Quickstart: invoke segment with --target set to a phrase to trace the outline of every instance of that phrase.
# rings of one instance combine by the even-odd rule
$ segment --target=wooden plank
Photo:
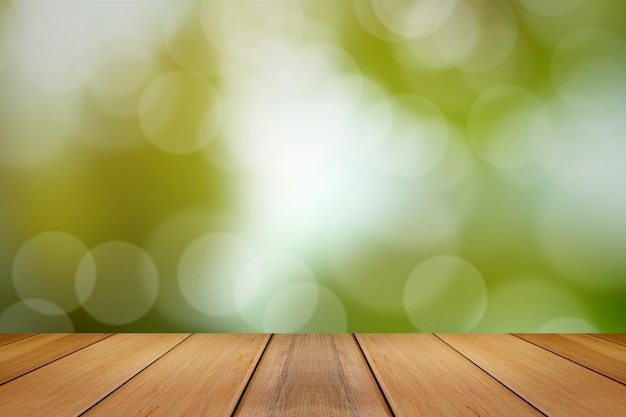
[[[509,334],[450,334],[440,336],[443,340],[544,413],[551,416],[626,416],[626,386],[514,336]]]
[[[540,416],[543,415],[432,334],[358,334],[357,338],[370,365],[393,411],[395,416]]]
[[[29,333],[3,333],[5,334],[0,334],[0,346],[14,342],[25,338],[31,337],[35,334]]]
[[[530,342],[549,350],[554,353],[564,357],[622,383],[626,385],[626,346],[621,345],[588,335],[580,334],[520,334],[519,337]]]
[[[174,334],[116,334],[0,386],[0,414],[8,416],[78,416],[183,340],[188,335]]]
[[[373,417],[390,416],[390,411],[352,335],[306,334],[293,335],[279,334],[273,336],[263,357],[236,411],[235,416],[247,417],[254,416],[321,416],[330,417],[369,416]]]
[[[172,416],[230,416],[234,409],[269,339],[269,335],[194,334],[92,408],[84,416],[118,416],[129,415]]]
[[[593,334],[593,336],[616,343],[626,346],[626,334]]]
[[[41,334],[28,338],[23,339],[7,345],[0,346],[0,385],[10,380],[33,370],[100,340],[108,336],[107,334],[94,334],[87,333],[83,334]]]

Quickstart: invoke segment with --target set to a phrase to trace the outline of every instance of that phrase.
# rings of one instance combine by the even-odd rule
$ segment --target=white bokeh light
[[[224,54],[217,48],[209,42],[205,35],[202,22],[202,7],[207,2],[193,1],[177,1],[172,4],[165,20],[164,29],[164,35],[165,45],[169,54],[178,65],[183,68],[205,76],[222,74],[233,68],[235,64],[234,59]]]
[[[371,0],[373,10],[380,21],[388,30],[404,38],[410,39],[427,35],[437,31],[450,17],[456,5],[456,0],[435,1],[427,0]]]
[[[217,91],[209,81],[189,72],[179,71],[172,71],[159,76],[150,83],[144,91],[141,98],[139,110],[139,119],[143,130],[149,140],[161,150],[175,154],[186,154],[198,151],[209,144],[217,134],[221,127],[223,114],[221,100]]]
[[[0,332],[5,333],[35,333],[44,332],[67,333],[74,332],[74,326],[71,320],[60,307],[49,301],[40,299],[24,299],[9,306],[0,313]],[[42,311],[48,312],[45,315]]]
[[[265,311],[263,323],[263,331],[268,332],[291,333],[299,330],[312,318],[317,306],[318,300],[318,287],[316,283],[310,283],[298,283],[287,286],[281,290],[269,300],[268,304]]]
[[[433,35],[437,46],[443,58],[450,64],[464,71],[473,72],[480,72],[492,69],[500,65],[512,54],[518,38],[516,16],[507,2],[478,2],[464,1],[457,4],[451,16],[439,31]]]
[[[381,20],[377,14],[376,8],[374,2],[379,0],[354,0],[353,3],[356,15],[359,22],[363,27],[367,31],[372,35],[382,40],[390,42],[400,42],[406,40],[405,37],[389,29]],[[402,28],[404,24],[399,27]]]
[[[611,119],[604,107],[583,97],[571,96],[567,96],[554,99],[546,104],[544,109],[537,113],[531,129],[531,144],[536,157],[546,170],[557,177],[567,177],[574,178],[589,175],[595,171],[603,169],[605,160],[610,157],[615,148],[615,134]]]
[[[428,332],[436,331],[443,332],[464,332],[472,330],[482,318],[487,306],[487,290],[483,277],[475,267],[464,259],[454,256],[444,255],[430,258],[419,264],[411,273],[406,282],[404,292],[404,307],[409,318],[418,330]]]
[[[88,90],[96,101],[105,112],[119,118],[132,118],[137,116],[141,95],[145,87],[158,73],[156,58],[156,52],[137,32],[130,32],[110,40],[102,45],[102,52],[106,59],[99,64],[87,85]]]
[[[623,253],[624,242],[626,238],[626,227],[623,220],[626,207],[626,200],[620,191],[624,180],[623,167],[621,173],[613,171],[614,178],[610,181],[592,177],[570,183],[556,184],[545,197],[539,208],[537,223],[539,242],[546,258],[555,269],[569,282],[581,288],[603,290],[626,288],[623,272],[626,268],[626,259]]]
[[[256,254],[253,248],[242,239],[234,235],[223,233],[211,233],[194,240],[184,251],[179,262],[178,273],[178,281],[181,292],[187,301],[196,309],[206,314],[217,316],[234,314],[247,305],[256,294],[260,283],[257,276],[253,273],[244,273],[245,266],[254,261]],[[237,295],[239,302],[235,302]]]
[[[217,210],[213,207],[188,207],[163,218],[146,239],[145,248],[155,262],[160,274],[160,283],[158,296],[153,307],[154,312],[167,319],[172,323],[183,328],[193,327],[199,331],[214,331],[219,330],[240,332],[248,332],[253,330],[238,314],[222,315],[210,315],[194,307],[181,291],[181,277],[179,273],[181,265],[181,257],[194,241],[198,241],[198,249],[202,248],[205,237],[217,234],[233,237],[236,241],[248,241],[248,237],[243,234],[237,226],[237,218],[231,213]],[[209,265],[204,265],[201,260],[188,254],[188,267],[198,266],[196,277],[199,281],[188,280],[192,285],[205,283],[205,288],[211,288],[213,281],[199,272],[203,270],[208,273],[211,269]],[[249,297],[255,296],[256,291],[250,284],[258,281],[258,276],[251,274],[246,277],[253,281],[247,282],[242,278],[243,289],[237,289],[229,286],[230,282],[225,280],[223,290],[234,296],[230,291],[247,291]],[[207,291],[194,295],[195,300],[200,300]],[[227,298],[218,305],[228,305],[228,300],[237,303],[231,298]],[[245,298],[240,302],[245,305]],[[193,267],[187,270],[193,272]],[[201,301],[204,309],[205,302]]]
[[[157,268],[152,259],[143,249],[133,244],[122,241],[109,241],[101,244],[92,249],[83,259],[80,263],[76,275],[76,293],[85,311],[94,318],[104,323],[116,325],[131,323],[145,315],[155,302],[159,287],[159,274]],[[94,261],[97,267],[93,268]]]
[[[543,106],[542,100],[529,90],[521,86],[507,85],[494,87],[480,96],[473,105],[468,118],[468,136],[472,145],[476,151],[485,161],[498,168],[518,168],[532,163],[535,158],[531,145],[531,134],[534,121]]]
[[[329,269],[328,273],[336,290],[341,292],[343,301],[352,305],[357,305],[370,311],[385,315],[399,316],[404,314],[402,299],[406,278],[415,265],[414,254],[405,250],[398,250],[397,246],[390,246],[356,229],[352,229],[348,232],[334,234],[325,244],[323,253],[329,261]]]
[[[299,332],[321,333],[343,333],[348,331],[348,319],[346,310],[340,298],[332,291],[323,286],[317,285],[317,306],[306,324],[298,329]]]
[[[75,283],[75,276],[80,262],[89,251],[86,245],[78,238],[68,233],[53,231],[39,234],[31,238],[22,245],[15,256],[12,273],[13,283],[17,293],[23,299],[31,298],[48,300],[53,303],[55,310],[59,308],[66,313],[76,309],[80,304],[74,291]],[[82,266],[95,272],[95,263],[88,257],[86,263]],[[55,314],[52,312],[38,310],[38,305],[32,305],[33,310],[46,314]],[[42,304],[41,307],[45,307],[50,304]]]
[[[374,164],[384,173],[400,177],[412,177],[422,175],[434,168],[444,156],[448,142],[449,130],[445,117],[439,108],[429,100],[421,96],[406,94],[391,97],[385,100],[376,107],[366,122],[366,131],[377,132],[382,135],[382,140],[374,155]]]
[[[616,33],[606,29],[590,27],[586,27],[574,31],[563,37],[554,50],[550,69],[554,84],[562,96],[578,96],[595,101],[609,108],[617,104],[626,102],[626,89],[623,85],[623,78],[626,71],[626,40]]]
[[[481,332],[536,332],[541,326],[550,321],[565,316],[586,317],[586,310],[584,305],[578,297],[566,287],[552,278],[543,276],[517,276],[504,278],[490,289],[488,306],[484,317],[475,330]]]
[[[599,329],[594,325],[588,321],[577,317],[560,317],[549,321],[540,326],[536,331],[538,333],[598,333]]]
[[[202,12],[202,23],[205,35],[211,44],[218,50],[228,56],[245,61],[263,61],[283,56],[292,50],[297,43],[302,32],[303,18],[299,2],[284,0],[254,1],[243,0],[218,0],[204,2]]]
[[[260,255],[251,262],[247,264],[242,272],[246,277],[243,281],[258,283],[253,285],[243,285],[235,290],[235,302],[241,316],[255,331],[266,331],[266,313],[267,315],[267,323],[271,324],[275,314],[287,300],[282,296],[277,299],[274,307],[269,307],[271,301],[283,290],[291,285],[307,283],[316,284],[315,276],[307,264],[302,259],[290,254],[273,252]],[[295,312],[292,314],[301,314],[306,317],[301,324],[305,324],[316,305],[305,307],[304,311]],[[289,326],[295,325],[292,322]],[[301,320],[296,320],[299,324]]]

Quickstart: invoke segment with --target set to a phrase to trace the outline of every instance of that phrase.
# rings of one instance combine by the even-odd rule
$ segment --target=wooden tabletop
[[[0,334],[0,416],[24,416],[299,416],[585,416],[626,417],[626,335],[545,334],[166,334]]]

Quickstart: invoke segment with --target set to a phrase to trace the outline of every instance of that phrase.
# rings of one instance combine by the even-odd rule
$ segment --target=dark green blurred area
[[[626,120],[626,3],[619,1],[499,1],[363,0],[330,2],[262,0],[256,1],[163,2],[0,2],[0,331],[279,332],[626,332]]]

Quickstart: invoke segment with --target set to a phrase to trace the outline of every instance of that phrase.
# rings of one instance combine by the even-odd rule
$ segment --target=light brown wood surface
[[[0,416],[20,417],[59,416],[209,416],[213,417],[286,416],[361,416],[365,417],[404,416],[579,416],[626,417],[626,385],[623,381],[626,346],[620,343],[625,335],[469,334],[192,334],[68,334],[0,335],[0,372],[6,382],[0,384]]]
[[[244,395],[235,415],[240,417],[259,416],[292,416],[297,417],[320,416],[337,417],[364,416],[378,417],[391,415],[384,399],[380,392],[352,335],[307,334],[297,335],[278,334],[273,336],[265,354]]]
[[[357,338],[396,416],[416,417],[421,416],[539,416],[543,415],[432,334],[358,334]]]
[[[626,416],[626,386],[578,364],[510,334],[451,334],[438,336],[496,379],[547,415],[554,416],[582,417],[595,416]]]
[[[564,357],[622,383],[626,385],[626,346],[618,345],[608,341],[588,335],[578,334],[521,334],[516,336],[521,338],[544,348],[556,354]]]
[[[0,347],[0,385],[10,380],[69,354],[91,344],[108,336],[107,334],[87,333],[83,334],[39,334],[29,338],[25,338]]]
[[[269,339],[269,335],[193,334],[138,375],[88,411],[85,416],[124,416],[128,415],[155,416],[200,416],[215,417],[231,415]]]
[[[15,341],[30,337],[31,337],[35,334],[21,333],[7,333],[5,334],[0,334],[0,346],[11,343]]]
[[[44,416],[49,417],[58,416],[63,417],[79,415],[118,387],[183,340],[188,335],[174,334],[164,334],[157,337],[147,334],[116,334],[42,367],[0,386],[0,416]]]
[[[596,337],[611,341],[616,343],[621,344],[626,346],[626,334],[595,334],[592,336]]]

